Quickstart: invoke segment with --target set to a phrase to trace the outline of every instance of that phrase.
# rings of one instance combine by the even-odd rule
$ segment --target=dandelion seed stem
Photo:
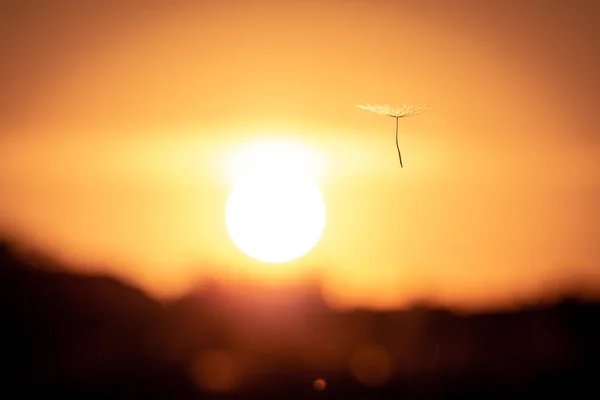
[[[401,154],[398,141],[398,133],[399,117],[396,117],[396,146],[398,151],[398,155],[401,168],[403,168],[402,157],[401,159]]]

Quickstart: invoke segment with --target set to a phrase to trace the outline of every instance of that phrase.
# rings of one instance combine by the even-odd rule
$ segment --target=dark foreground
[[[466,316],[424,307],[394,312],[336,312],[325,306],[316,287],[273,294],[259,292],[231,293],[217,286],[203,287],[174,303],[160,304],[138,290],[109,277],[80,276],[64,272],[47,259],[16,255],[8,245],[0,245],[0,310],[2,321],[0,340],[3,391],[27,398],[45,398],[49,396],[88,398],[194,399],[199,398],[281,399],[308,398],[320,399],[519,398],[550,395],[566,398],[599,398],[600,305],[571,301],[509,313]],[[319,377],[327,381],[324,390],[317,390],[312,383]]]

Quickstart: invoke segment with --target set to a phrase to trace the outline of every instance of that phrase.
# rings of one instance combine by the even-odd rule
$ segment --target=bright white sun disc
[[[226,224],[232,240],[240,250],[249,256],[260,261],[271,263],[284,263],[300,258],[312,249],[320,239],[325,225],[325,206],[320,191],[310,180],[290,175],[286,179],[260,176],[248,178],[236,185],[230,194],[226,207]]]

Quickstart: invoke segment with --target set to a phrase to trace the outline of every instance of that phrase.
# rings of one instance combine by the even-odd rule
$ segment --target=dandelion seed
[[[410,105],[404,105],[400,108],[394,108],[388,105],[372,105],[368,103],[363,105],[357,105],[359,108],[373,112],[380,115],[391,117],[396,119],[396,145],[401,168],[403,165],[401,154],[398,141],[398,122],[400,118],[403,118],[418,115],[430,110],[428,106],[421,107]]]

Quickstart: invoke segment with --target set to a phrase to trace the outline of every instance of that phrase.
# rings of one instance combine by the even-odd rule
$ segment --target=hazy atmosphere
[[[0,0],[0,352],[4,366],[3,390],[23,398],[176,399],[425,399],[600,398],[600,136],[597,117],[600,104],[600,7],[594,1],[524,0],[316,1]]]
[[[3,2],[0,11],[0,154],[0,223],[3,231],[85,270],[111,272],[161,297],[178,296],[206,277],[226,282],[292,282],[319,279],[329,305],[395,306],[423,298],[454,306],[476,308],[520,302],[585,282],[590,293],[600,289],[600,143],[597,122],[599,60],[597,6],[590,2],[532,1],[384,1],[308,2],[230,1],[28,2]],[[225,204],[232,185],[231,161],[237,151],[264,138],[299,142],[318,157],[317,180],[328,212],[322,238],[307,255],[289,264],[273,265],[256,261],[239,251],[229,237],[225,223]],[[356,103],[427,104],[431,112],[399,122],[404,168],[399,168],[394,146],[394,121],[356,108]]]

